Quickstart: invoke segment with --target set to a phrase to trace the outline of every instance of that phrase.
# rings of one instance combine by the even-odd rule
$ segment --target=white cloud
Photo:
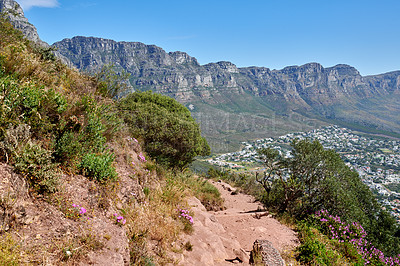
[[[19,3],[24,10],[27,10],[35,6],[38,7],[47,7],[49,8],[56,7],[59,5],[58,0],[18,0]]]

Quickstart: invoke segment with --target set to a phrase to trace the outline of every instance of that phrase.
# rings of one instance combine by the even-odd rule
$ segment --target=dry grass
[[[10,233],[7,233],[0,235],[0,265],[3,266],[15,265],[19,265],[22,260],[21,251],[21,247],[19,243],[13,237]]]
[[[178,206],[185,205],[184,199],[185,193],[176,186],[167,186],[164,191],[155,189],[150,190],[144,201],[136,205],[126,206],[125,210],[127,221],[127,233],[130,240],[131,259],[133,263],[144,263],[153,257],[159,263],[166,263],[170,261],[165,252],[171,248],[171,243],[175,242],[179,237],[185,225],[178,219],[174,219],[177,215],[177,210]],[[169,195],[175,192],[174,200],[170,201]]]
[[[131,260],[135,263],[145,263],[146,260],[151,259],[156,263],[163,264],[172,262],[166,254],[174,249],[174,243],[178,241],[184,233],[188,233],[192,232],[191,225],[188,221],[181,218],[178,209],[190,209],[186,201],[187,197],[195,195],[205,198],[210,199],[209,188],[202,180],[189,173],[177,173],[167,172],[162,183],[157,186],[151,186],[153,188],[146,192],[147,196],[138,204],[133,204],[125,207],[124,209],[127,219],[128,236],[130,240]],[[222,199],[213,193],[215,198],[212,202],[218,202]],[[200,196],[205,193],[208,196]]]

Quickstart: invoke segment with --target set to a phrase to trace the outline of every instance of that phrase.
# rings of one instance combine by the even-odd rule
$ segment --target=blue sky
[[[23,6],[26,16],[38,29],[40,37],[50,44],[63,39],[79,35],[100,37],[123,41],[136,41],[159,46],[168,52],[173,51],[183,51],[197,58],[200,64],[221,61],[230,61],[240,67],[251,66],[263,66],[273,69],[280,69],[286,66],[317,62],[327,67],[342,63],[356,67],[362,75],[378,74],[400,69],[400,0],[330,0],[249,0],[245,1],[229,0],[198,1],[190,0],[158,0],[152,1],[140,0],[114,1],[97,0],[16,0]]]

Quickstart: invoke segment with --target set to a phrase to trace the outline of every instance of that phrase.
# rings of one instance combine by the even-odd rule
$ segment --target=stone
[[[285,264],[284,260],[282,258],[279,253],[273,246],[271,242],[267,240],[256,240],[253,245],[253,250],[251,251],[250,260],[250,264],[254,265],[258,265],[262,264],[268,266],[284,266]]]

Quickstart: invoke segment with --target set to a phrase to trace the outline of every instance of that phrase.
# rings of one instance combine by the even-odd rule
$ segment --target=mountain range
[[[230,62],[220,62],[200,65],[195,58],[183,52],[165,52],[162,48],[137,42],[118,42],[106,39],[90,37],[76,37],[58,42],[52,45],[76,67],[81,70],[91,72],[99,70],[104,65],[114,64],[117,69],[123,70],[131,74],[130,83],[134,90],[149,90],[173,97],[191,109],[193,115],[201,123],[203,131],[216,151],[228,149],[234,144],[246,139],[276,135],[289,131],[298,131],[310,129],[328,123],[336,123],[368,132],[383,133],[387,132],[400,133],[400,71],[364,77],[352,66],[341,64],[327,68],[317,63],[311,63],[300,66],[290,66],[280,70],[273,70],[263,67],[251,67],[239,68]]]
[[[300,66],[290,66],[280,70],[273,70],[263,67],[250,67],[238,68],[233,63],[225,61],[200,65],[196,59],[184,52],[166,52],[162,48],[137,42],[118,42],[108,39],[78,36],[71,39],[65,39],[52,45],[57,50],[56,54],[80,70],[92,73],[107,65],[113,64],[117,71],[125,71],[131,74],[129,81],[132,90],[151,90],[174,98],[188,107],[196,119],[200,122],[203,132],[215,152],[226,151],[237,149],[241,142],[250,139],[275,136],[292,131],[302,131],[333,123],[370,133],[375,133],[400,137],[400,71],[370,76],[363,76],[352,66],[341,64],[326,68],[317,63],[310,63]],[[36,30],[23,16],[22,9],[18,8],[13,0],[1,0],[0,9],[15,10],[11,20],[30,40],[38,41]]]

